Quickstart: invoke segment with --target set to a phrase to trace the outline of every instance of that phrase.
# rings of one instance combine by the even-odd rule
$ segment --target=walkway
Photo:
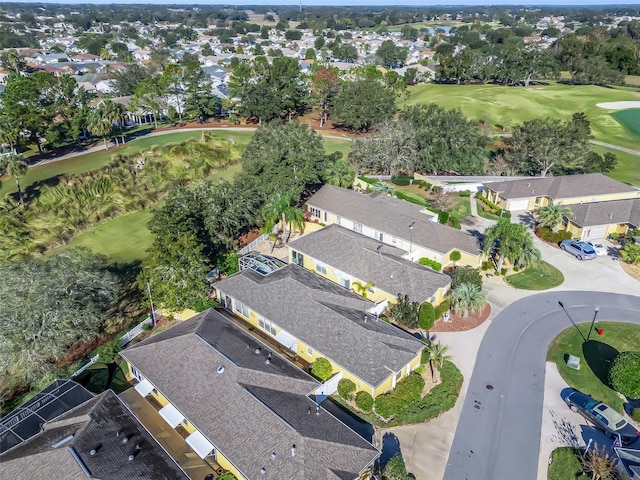
[[[596,145],[613,149],[627,153],[637,156],[640,156],[640,151],[639,151],[616,145],[598,141],[594,140],[590,140],[590,143]]]

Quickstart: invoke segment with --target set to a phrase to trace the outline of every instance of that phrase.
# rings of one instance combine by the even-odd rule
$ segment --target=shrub
[[[382,480],[406,480],[410,478],[407,473],[405,463],[403,459],[402,454],[396,454],[388,460],[383,470],[382,475]]]
[[[418,261],[421,265],[430,267],[431,268],[436,271],[441,271],[442,267],[440,263],[430,259],[426,257],[421,257]]]
[[[439,304],[435,309],[435,318],[438,319],[442,317],[444,313],[450,310],[451,304],[449,299],[448,299]]]
[[[443,211],[439,211],[438,214],[438,222],[441,224],[445,224],[448,222],[450,214],[447,212]]]
[[[356,386],[354,382],[348,379],[341,379],[338,384],[337,390],[340,397],[346,400],[351,400],[353,392],[355,392]]]
[[[613,389],[631,399],[636,399],[640,398],[640,375],[637,373],[640,372],[640,352],[622,352],[613,360],[609,373],[609,380]]]
[[[455,269],[452,281],[454,289],[455,288],[464,283],[469,283],[475,286],[481,290],[482,288],[482,279],[481,275],[478,270],[470,266],[463,266]]]
[[[450,253],[449,257],[451,261],[456,262],[460,260],[461,258],[461,252],[457,251],[459,250],[455,250]]]
[[[502,267],[504,268],[501,268],[500,273],[501,276],[505,276],[507,272],[507,268],[506,267]]]
[[[116,361],[119,357],[119,353],[121,349],[121,339],[118,335],[116,337],[99,347],[95,350],[95,354],[98,354],[100,362],[107,364]]]
[[[457,229],[461,229],[460,221],[455,217],[454,216],[451,220],[451,225],[452,227]]]
[[[395,185],[400,186],[407,186],[411,184],[413,180],[413,178],[408,176],[396,176],[398,177],[393,177],[391,180]]]
[[[374,402],[372,397],[367,391],[362,391],[357,394],[356,399],[356,405],[359,409],[365,413],[371,412]]]
[[[426,187],[428,183],[424,180],[420,179],[414,179],[413,182],[414,185],[417,185],[421,187]]]
[[[640,422],[640,407],[639,407],[632,409],[632,413],[631,416],[634,421],[639,422]]]
[[[634,264],[640,264],[640,243],[632,243],[628,241],[625,246],[620,252],[620,256],[623,261],[627,263]]]
[[[469,190],[465,190],[463,191],[459,191],[458,194],[459,197],[467,198],[471,196],[471,191]]]
[[[430,330],[433,326],[435,322],[435,310],[432,304],[428,302],[425,302],[421,304],[419,311],[419,325],[421,329],[426,330]]]
[[[418,315],[419,306],[417,302],[412,302],[407,295],[398,294],[396,302],[391,307],[389,311],[390,315],[396,323],[398,323],[410,328],[415,328],[419,326],[419,313]]]
[[[424,380],[420,375],[414,372],[397,384],[395,389],[387,393],[377,397],[374,402],[375,410],[378,414],[384,418],[391,418],[403,409],[406,405],[420,401],[422,389],[424,388]]]
[[[484,271],[494,269],[494,265],[493,261],[489,260],[485,260],[482,264],[481,266],[481,270]]]
[[[374,179],[371,179],[362,175],[358,176],[358,179],[361,180],[366,183],[370,184],[374,184],[378,183],[378,180]]]
[[[496,204],[488,200],[487,198],[480,194],[477,194],[476,197],[479,200],[484,204],[483,211],[506,218],[511,218],[511,212],[504,210]]]
[[[331,363],[325,358],[320,357],[312,364],[311,369],[311,375],[313,376],[322,382],[326,381],[331,377],[333,372]]]
[[[551,228],[545,226],[541,226],[536,229],[536,233],[539,237],[547,242],[556,244],[561,242],[562,240],[566,240],[572,238],[571,233],[567,231],[563,231],[553,232]]]
[[[218,478],[218,480],[237,480],[235,476],[235,475],[228,471],[224,471]]]

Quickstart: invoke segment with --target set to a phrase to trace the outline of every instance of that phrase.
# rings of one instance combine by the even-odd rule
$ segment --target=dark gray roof
[[[629,192],[638,192],[636,188],[630,186],[612,179],[600,173],[572,175],[553,177],[543,177],[514,180],[490,182],[484,184],[485,188],[500,192],[501,197],[507,199],[527,198],[539,196],[546,196],[555,200],[559,199],[586,196],[591,196]]]
[[[640,198],[634,199],[616,200],[601,202],[597,202],[573,205],[568,206],[573,212],[574,216],[571,221],[583,227],[620,223],[628,223],[636,227],[640,226]]]
[[[330,185],[325,185],[307,201],[307,205],[316,207],[336,214],[347,219],[363,224],[385,234],[397,237],[408,241],[410,236],[408,225],[415,221],[412,237],[413,244],[444,254],[454,249],[458,249],[473,255],[478,255],[478,243],[475,237],[451,227],[432,222],[433,214],[424,213],[423,207],[384,195],[376,193],[368,195]]]
[[[441,274],[402,257],[406,252],[393,246],[383,245],[378,255],[377,248],[381,243],[374,239],[337,225],[329,225],[323,229],[303,236],[289,244],[289,247],[366,282],[371,282],[378,288],[393,295],[406,294],[415,302],[423,302],[434,294],[437,290],[450,284],[452,280],[447,275]]]
[[[236,299],[347,370],[374,387],[379,385],[393,372],[398,372],[422,350],[423,343],[394,326],[370,317],[364,322],[365,312],[375,304],[328,280],[297,265],[291,264],[266,276],[250,270],[245,270],[215,283],[214,287]]]
[[[131,413],[113,391],[109,390],[47,424],[43,432],[0,456],[3,475],[9,478],[52,479],[87,479],[78,461],[73,457],[74,453],[93,478],[99,479],[126,480],[137,478],[160,480],[187,480],[187,476]],[[124,434],[130,440],[125,444],[121,443]],[[91,449],[96,449],[96,455],[90,455]],[[129,455],[135,453],[135,457],[130,462]],[[67,442],[60,443],[64,438],[69,438]]]
[[[337,478],[330,469],[348,471],[353,479],[378,456],[379,452],[361,437],[323,409],[315,416],[316,403],[306,396],[318,387],[319,383],[273,351],[270,365],[265,362],[270,349],[214,310],[209,310],[121,352],[122,356],[131,363],[204,435],[248,478],[280,479],[326,479]],[[295,456],[290,455],[293,444],[297,447]],[[219,366],[225,366],[223,373],[216,372]],[[266,475],[259,474],[262,467],[266,469]],[[276,452],[276,460],[271,460],[271,453]],[[261,353],[254,353],[259,345]]]

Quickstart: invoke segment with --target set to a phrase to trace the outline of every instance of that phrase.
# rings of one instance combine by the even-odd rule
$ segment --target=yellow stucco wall
[[[582,227],[579,226],[570,221],[569,220],[567,227],[564,229],[572,234],[572,238],[579,238],[582,234]]]
[[[215,455],[216,461],[220,466],[226,470],[230,471],[234,475],[235,475],[238,480],[246,479],[247,478],[238,471],[232,464],[221,452],[216,450],[216,454]]]
[[[629,229],[629,225],[625,224],[609,224],[606,228],[605,237],[606,237],[614,233],[621,234],[625,234]],[[585,230],[588,230],[577,225],[571,221],[569,221],[567,227],[564,229],[568,231],[572,234],[572,238],[577,239],[583,238],[583,235],[586,233]]]

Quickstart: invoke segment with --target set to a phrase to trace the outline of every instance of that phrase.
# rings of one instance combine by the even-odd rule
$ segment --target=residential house
[[[606,238],[613,233],[626,234],[630,229],[640,228],[640,198],[633,199],[615,200],[610,201],[578,204],[569,206],[572,212],[570,217],[564,219],[564,228],[572,234],[573,238],[585,240]]]
[[[36,409],[32,411],[26,406],[20,407],[10,415],[11,427],[16,430],[20,430],[30,423],[37,427],[36,433],[14,447],[3,451],[0,455],[2,478],[12,479],[25,478],[40,480],[58,479],[81,480],[88,478],[119,479],[144,478],[162,480],[186,480],[190,478],[158,443],[113,391],[109,390],[95,397],[85,390],[87,396],[81,395],[82,403],[75,402],[70,392],[83,388],[71,381],[56,381],[54,390],[39,394],[37,402],[28,404]],[[57,396],[55,392],[69,382],[76,385]],[[57,413],[61,408],[63,412],[43,423],[42,413],[46,418],[52,410]]]
[[[291,354],[311,363],[321,357],[328,359],[339,378],[346,378],[355,382],[357,391],[365,390],[374,397],[395,388],[397,381],[405,377],[420,365],[423,343],[400,329],[381,320],[371,313],[375,311],[376,304],[352,292],[346,285],[342,286],[295,264],[288,265],[265,275],[250,268],[212,284],[217,297],[224,308],[287,348]]]
[[[505,210],[516,211],[532,210],[552,203],[567,205],[636,198],[640,198],[640,190],[610,178],[600,173],[573,175],[553,177],[538,177],[484,183],[484,195]]]
[[[370,285],[365,294],[367,298],[376,302],[396,302],[398,294],[407,295],[411,301],[420,303],[429,302],[435,305],[440,304],[451,286],[451,277],[435,271],[404,258],[405,251],[389,245],[384,245],[374,239],[347,229],[336,224],[332,224],[316,232],[305,235],[288,244],[290,263],[295,263],[361,294],[360,289]]]
[[[201,458],[214,465],[231,472],[239,479],[355,479],[376,460],[380,451],[314,402],[310,396],[320,387],[319,383],[217,311],[209,310],[122,351],[121,355],[127,361],[130,379],[135,382],[135,391],[158,410],[156,417],[162,417],[185,437],[184,442]]]
[[[438,224],[434,214],[417,205],[378,193],[366,195],[350,190],[329,185],[325,185],[306,202],[306,210],[313,220],[326,224],[337,224],[377,240],[382,243],[404,250],[407,254],[407,258],[414,260],[425,257],[446,266],[454,263],[450,258],[451,252],[458,250],[461,254],[460,264],[476,267],[481,264],[481,254],[477,239],[472,235],[448,226]]]

